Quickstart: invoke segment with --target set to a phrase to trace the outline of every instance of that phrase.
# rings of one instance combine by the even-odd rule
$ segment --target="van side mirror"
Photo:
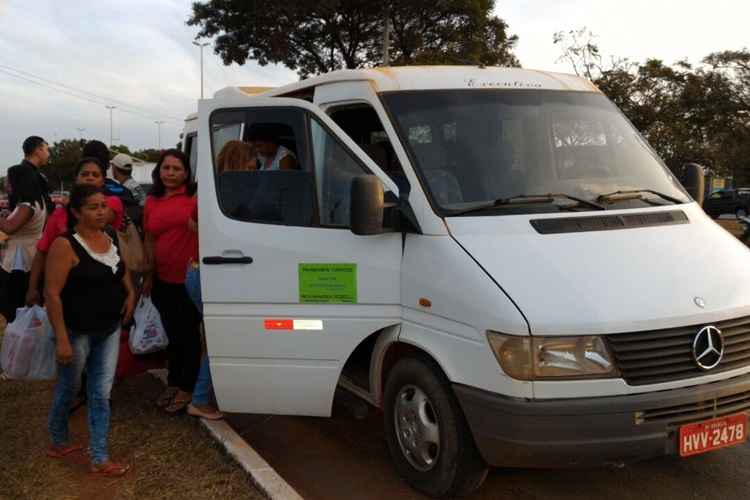
[[[380,180],[374,175],[363,175],[355,177],[352,181],[350,208],[350,220],[351,230],[354,234],[361,235],[370,235],[381,234],[383,231],[383,225],[385,204],[384,199],[384,189]]]
[[[694,163],[689,163],[683,166],[683,176],[684,180],[683,185],[693,199],[700,205],[702,205],[705,197],[705,174],[704,169],[701,165]]]

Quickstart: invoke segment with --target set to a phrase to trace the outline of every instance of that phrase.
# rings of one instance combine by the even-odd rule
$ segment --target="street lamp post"
[[[161,125],[166,122],[160,120],[158,120],[153,123],[157,124],[158,147],[158,150],[161,151]]]
[[[210,42],[205,42],[201,43],[196,41],[192,41],[193,45],[200,47],[200,67],[201,77],[200,75],[201,81],[201,100],[204,96],[204,68],[203,51],[204,47],[210,45]]]
[[[116,106],[112,105],[106,105],[108,106],[104,106],[109,110],[110,122],[110,137],[109,146],[111,149],[113,142],[113,110],[117,108]]]

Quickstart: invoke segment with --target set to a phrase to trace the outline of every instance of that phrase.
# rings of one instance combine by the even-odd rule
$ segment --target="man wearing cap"
[[[142,186],[132,178],[133,160],[129,155],[122,153],[118,153],[110,162],[112,169],[112,173],[115,180],[130,191],[139,205],[143,207],[146,200],[146,194]]]

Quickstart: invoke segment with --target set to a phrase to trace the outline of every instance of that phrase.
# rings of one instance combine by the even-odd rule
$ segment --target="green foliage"
[[[561,60],[568,62],[576,73],[592,80],[626,115],[641,132],[673,171],[678,173],[685,163],[694,162],[707,166],[714,175],[732,177],[737,186],[750,184],[750,51],[746,50],[720,52],[709,55],[696,67],[683,60],[670,66],[659,60],[652,59],[639,63],[614,58],[605,63],[594,40],[593,34],[585,29],[555,34],[554,42],[562,46]]]
[[[113,157],[117,154],[122,153],[133,156],[133,154],[129,147],[125,145],[113,145],[109,148],[110,152],[112,158]]]
[[[383,62],[382,44],[387,18],[391,23],[391,60],[393,64],[476,64],[518,66],[518,61],[512,52],[518,38],[508,34],[508,25],[501,19],[492,15],[495,0],[426,0],[373,2],[369,0],[305,0],[293,2],[279,2],[267,0],[212,0],[193,3],[193,13],[187,24],[200,27],[199,37],[215,38],[215,50],[227,65],[233,63],[244,64],[250,57],[262,65],[280,63],[296,71],[303,77],[343,68],[375,67]]]
[[[81,139],[63,139],[50,145],[50,159],[48,165],[42,168],[43,173],[47,176],[49,182],[50,188],[54,190],[59,189],[62,181],[65,188],[69,188],[74,182],[76,164],[81,159],[83,148],[85,141]]]

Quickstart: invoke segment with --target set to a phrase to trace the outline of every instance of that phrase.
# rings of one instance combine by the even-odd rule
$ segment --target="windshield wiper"
[[[560,208],[568,209],[578,205],[585,205],[596,210],[607,210],[604,206],[594,201],[587,200],[563,193],[549,194],[539,195],[520,195],[506,198],[502,198],[466,209],[461,209],[451,212],[449,216],[456,216],[493,209],[505,206],[529,204],[541,204],[554,203],[555,199],[560,198],[568,199],[576,202],[576,205],[556,205]]]
[[[635,199],[640,199],[642,193],[648,193],[659,197],[675,204],[680,204],[685,203],[685,201],[660,192],[652,189],[634,189],[632,190],[620,190],[598,196],[596,199],[597,202],[620,201]]]

